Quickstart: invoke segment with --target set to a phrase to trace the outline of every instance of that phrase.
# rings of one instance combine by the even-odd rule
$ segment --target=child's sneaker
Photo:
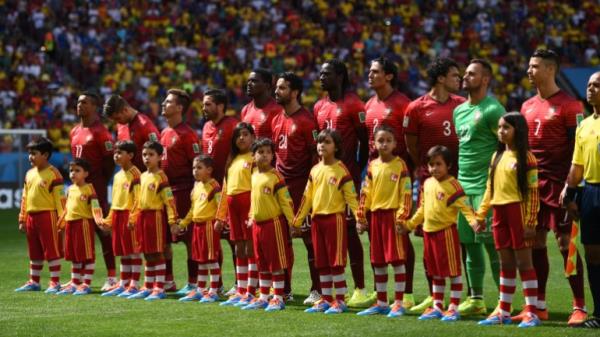
[[[183,296],[187,295],[192,291],[193,291],[197,288],[196,285],[188,283],[188,284],[176,292],[176,295],[181,296]]]
[[[340,301],[336,300],[324,313],[329,315],[332,314],[340,314],[348,311],[348,308],[346,304],[342,301]]]
[[[373,304],[373,299],[368,296],[367,295],[364,289],[362,289],[356,288],[353,293],[351,298],[348,300],[348,304],[347,305],[351,307],[368,307]]]
[[[403,316],[405,314],[406,310],[404,306],[404,305],[393,304],[390,311],[387,316],[389,318],[394,318]]]
[[[248,305],[253,301],[255,297],[251,294],[250,293],[246,293],[237,303],[233,304],[233,306],[238,307],[243,307]]]
[[[433,305],[433,297],[431,296],[426,297],[421,303],[412,307],[409,311],[412,313],[423,313],[429,308]]]
[[[92,291],[89,285],[85,284],[81,284],[77,289],[73,294],[73,295],[77,296],[81,296],[90,294]]]
[[[523,317],[523,318],[521,322],[518,326],[520,328],[526,328],[539,326],[541,323],[540,319],[538,318],[536,314],[529,312]]]
[[[139,291],[139,289],[137,287],[133,286],[129,286],[126,290],[118,295],[117,296],[117,297],[124,298],[128,298],[128,297],[138,293]]]
[[[199,302],[202,303],[214,303],[218,301],[219,299],[219,295],[216,293],[210,292],[206,292],[200,300]]]
[[[220,303],[220,306],[232,306],[239,302],[243,297],[243,295],[238,293],[236,293],[228,298],[225,302]]]
[[[124,292],[125,290],[125,288],[120,286],[116,286],[118,287],[115,287],[111,290],[108,291],[101,294],[102,297],[106,297],[117,296]]]
[[[460,319],[460,315],[458,311],[456,310],[448,310],[441,319],[441,321],[448,322],[454,322],[459,320]]]
[[[166,291],[162,290],[154,289],[151,294],[144,299],[146,301],[152,301],[161,300],[166,298]]]
[[[71,283],[63,287],[62,287],[60,291],[55,294],[59,295],[70,295],[77,291],[77,287],[76,285]]]
[[[321,296],[317,290],[312,290],[309,295],[303,302],[304,305],[313,305],[320,300],[321,300]]]
[[[200,301],[203,297],[203,292],[199,289],[195,289],[188,293],[186,296],[179,298],[179,301],[183,302],[187,302]]]
[[[48,287],[45,291],[46,294],[54,294],[58,293],[61,289],[61,285],[59,283],[55,282],[50,282]]]
[[[237,294],[237,287],[234,285],[232,288],[227,291],[224,295],[225,297],[229,297],[233,296]]]
[[[315,302],[313,306],[309,308],[308,308],[303,312],[310,313],[320,313],[324,312],[330,308],[331,304],[324,300],[322,299],[316,302]]]
[[[485,319],[478,322],[478,325],[486,326],[499,325],[507,325],[512,323],[511,317],[509,316],[503,316],[500,314],[492,314]]]
[[[39,291],[41,290],[41,286],[37,283],[30,281],[28,281],[22,286],[13,290],[16,292],[24,292],[35,291]]]
[[[284,309],[285,309],[285,303],[277,298],[274,298],[269,301],[268,305],[265,309],[266,312],[280,311]]]
[[[269,304],[268,302],[259,298],[254,298],[250,303],[242,307],[242,310],[262,310],[266,308]],[[240,302],[237,303],[241,303],[241,300]]]
[[[113,288],[118,285],[118,280],[114,277],[107,277],[107,278],[104,284],[101,288],[100,290],[104,292],[107,291],[111,290]]]
[[[383,306],[376,304],[369,308],[361,311],[356,314],[360,316],[377,315],[387,315],[390,311],[390,307],[388,306]]]
[[[413,294],[404,294],[403,297],[402,301],[402,305],[404,309],[408,310],[415,306],[415,302]]]
[[[175,292],[177,291],[177,287],[175,282],[171,280],[172,281],[169,281],[165,282],[164,288],[164,292]]]
[[[129,299],[144,299],[149,296],[152,292],[153,291],[147,288],[142,288],[136,293],[126,298]]]
[[[419,316],[418,320],[429,320],[440,319],[443,317],[443,313],[440,310],[432,308],[428,308],[423,314]]]
[[[487,313],[487,309],[483,300],[483,299],[469,297],[462,303],[458,307],[458,313],[462,316],[484,315]]]

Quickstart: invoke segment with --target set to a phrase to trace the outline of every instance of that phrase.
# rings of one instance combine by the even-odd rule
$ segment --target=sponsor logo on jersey
[[[433,111],[427,111],[426,113],[425,111],[425,116],[430,116],[435,112]]]

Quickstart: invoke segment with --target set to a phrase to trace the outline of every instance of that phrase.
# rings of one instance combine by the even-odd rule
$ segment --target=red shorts
[[[145,254],[158,253],[163,253],[167,244],[167,230],[168,224],[164,210],[142,210],[137,221],[135,231],[136,229],[137,239],[139,243],[140,252]]]
[[[247,226],[249,210],[250,210],[250,191],[231,196],[227,196],[228,210],[228,221],[230,228],[230,240],[235,241],[247,241],[252,239],[252,232],[251,228]]]
[[[69,261],[78,262],[91,261],[95,261],[95,236],[94,232],[95,224],[93,219],[77,219],[79,220],[67,221],[65,232],[65,259]]]
[[[214,221],[207,221],[198,223],[195,222],[188,227],[192,234],[192,259],[200,263],[206,263],[218,261],[221,249],[220,242],[220,234],[214,230]]]
[[[370,235],[370,249],[371,263],[374,265],[382,265],[403,262],[406,257],[406,248],[408,245],[408,234],[400,235],[396,232],[395,223],[395,214],[396,210],[378,210],[371,212]]]
[[[29,256],[31,260],[53,260],[63,257],[63,246],[62,237],[59,233],[57,224],[58,218],[56,211],[40,211],[42,212],[28,213],[25,224],[26,228],[26,235],[28,246]]]
[[[571,232],[572,220],[564,208],[552,207],[541,202],[537,219],[538,223],[536,230],[551,230],[558,234],[558,233],[565,234],[570,234]]]
[[[175,197],[176,208],[178,215],[183,218],[188,212],[191,206],[191,199],[190,197],[191,189],[183,189],[181,190],[173,191],[174,199]],[[192,237],[193,226],[188,226],[185,231],[181,234],[177,235],[169,234],[171,241],[175,243],[180,242],[184,242],[191,243]]]
[[[533,247],[534,239],[525,240],[523,235],[524,231],[522,202],[519,202],[502,205],[494,205],[493,209],[492,228],[496,250],[511,248],[515,250]]]
[[[345,267],[347,262],[347,231],[346,218],[344,213],[336,213],[334,214],[318,214],[312,217],[311,236],[313,245],[313,249],[315,257],[315,266],[317,269],[331,267]]]
[[[254,254],[257,259],[257,263],[259,271],[266,271],[273,272],[289,268],[292,264],[293,255],[291,247],[289,244],[289,230],[287,221],[282,215],[277,218],[254,223],[252,227],[253,244]]]
[[[129,217],[130,213],[129,210],[112,210],[112,243],[113,251],[115,256],[126,256],[139,253],[140,249],[136,234],[135,225],[133,229],[129,229]]]
[[[461,256],[460,243],[456,224],[445,229],[435,232],[424,232],[424,257],[427,273],[432,276],[439,277],[453,277],[461,275]]]

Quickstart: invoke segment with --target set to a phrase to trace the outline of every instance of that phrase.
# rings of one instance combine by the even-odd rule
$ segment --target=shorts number
[[[443,122],[443,128],[444,126],[443,134],[446,136],[450,136],[451,134],[451,125],[450,121],[447,120]]]
[[[287,135],[280,135],[279,138],[279,142],[278,147],[281,149],[287,149]]]
[[[534,136],[538,136],[539,131],[541,126],[541,120],[536,118],[534,121],[536,125],[535,128]]]

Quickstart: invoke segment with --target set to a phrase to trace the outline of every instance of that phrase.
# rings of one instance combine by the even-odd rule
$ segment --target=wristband
[[[564,199],[564,203],[567,204],[570,202],[575,200],[577,192],[577,188],[575,187],[567,187],[566,192],[566,194]]]

